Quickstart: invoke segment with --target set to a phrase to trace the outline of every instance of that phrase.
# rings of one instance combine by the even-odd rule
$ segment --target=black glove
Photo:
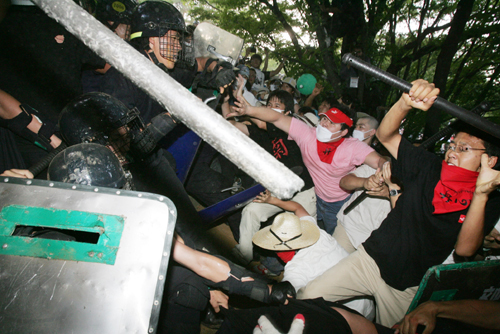
[[[231,84],[236,78],[235,74],[233,69],[221,68],[218,72],[215,79],[216,83],[216,86],[219,88],[227,86]]]
[[[290,298],[287,296],[291,296],[292,298],[296,298],[296,293],[295,289],[290,282],[287,281],[283,282],[277,283],[272,286],[272,290],[269,299],[269,303],[274,304],[282,304],[286,302],[287,298]]]
[[[152,118],[151,123],[148,127],[150,130],[156,142],[160,140],[170,132],[176,125],[176,123],[170,115],[166,113],[162,113]]]
[[[50,144],[51,140],[50,138],[57,130],[57,124],[50,122],[41,122],[42,124],[37,134],[26,127],[32,122],[32,115],[38,115],[38,111],[28,105],[22,104],[20,106],[22,112],[18,114],[18,115],[11,119],[4,119],[0,118],[0,127],[4,127],[16,134],[26,139],[32,143],[37,144],[45,149],[46,151],[51,152],[54,148]]]
[[[268,303],[270,298],[269,289],[267,282],[256,275],[248,271],[248,270],[233,263],[229,260],[219,255],[213,255],[228,263],[230,270],[228,277],[225,281],[215,283],[209,280],[205,279],[205,284],[211,287],[220,288],[224,289],[230,294],[237,294],[246,296],[250,298],[261,302]],[[241,280],[244,278],[253,278],[253,280]]]

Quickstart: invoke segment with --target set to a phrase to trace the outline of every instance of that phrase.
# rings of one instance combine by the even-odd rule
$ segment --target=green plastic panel
[[[500,266],[500,261],[481,261],[477,262],[467,262],[444,265],[439,265],[429,268],[422,280],[420,284],[417,292],[411,303],[407,313],[409,313],[422,303],[428,300],[440,301],[470,299],[481,299],[485,289],[491,286],[496,286],[499,284]]]
[[[457,295],[458,289],[448,289],[450,290],[445,290],[435,291],[433,292],[430,298],[431,301],[449,301],[454,300],[456,293]]]
[[[75,261],[94,262],[114,265],[124,225],[123,217],[112,215],[87,212],[17,205],[3,207],[0,213],[0,254]],[[12,235],[16,227],[21,225],[50,228],[98,233],[99,237],[96,244],[73,241],[64,241]]]

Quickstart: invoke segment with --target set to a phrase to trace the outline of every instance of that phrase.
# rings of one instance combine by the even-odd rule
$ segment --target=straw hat
[[[282,83],[285,83],[289,85],[294,89],[296,89],[297,85],[296,80],[294,78],[290,77],[285,77],[282,81]]]
[[[312,245],[318,241],[320,234],[319,228],[312,222],[299,219],[295,214],[289,213],[280,213],[274,220],[273,224],[260,230],[253,236],[253,243],[262,248],[277,251],[286,251],[304,248]]]
[[[317,125],[319,123],[319,119],[318,116],[317,116],[312,113],[307,113],[303,116],[305,117],[311,121],[314,125]]]

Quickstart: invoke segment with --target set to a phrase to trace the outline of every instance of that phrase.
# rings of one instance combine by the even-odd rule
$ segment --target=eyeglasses
[[[473,148],[466,146],[463,145],[447,144],[445,148],[446,148],[446,151],[451,150],[457,153],[460,153],[474,151],[474,150],[479,151],[485,151],[486,149]]]

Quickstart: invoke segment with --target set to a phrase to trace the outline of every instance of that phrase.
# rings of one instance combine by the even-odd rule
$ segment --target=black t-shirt
[[[271,123],[266,123],[267,131],[259,129],[258,127],[254,125],[248,126],[250,137],[253,140],[286,166],[291,169],[298,167],[301,171],[299,175],[306,185],[301,189],[303,190],[309,189],[314,186],[312,179],[308,171],[303,162],[300,150],[297,144],[292,140],[288,140],[288,134],[278,128]]]
[[[442,160],[437,156],[425,150],[413,146],[407,140],[402,139],[398,151],[398,159],[393,161],[393,174],[404,184],[404,192],[399,198],[395,208],[391,211],[379,228],[373,232],[363,245],[370,256],[375,260],[386,283],[394,288],[401,290],[418,285],[428,268],[442,263],[450,254],[454,248],[461,227],[460,218],[467,213],[467,210],[443,214],[434,215],[432,201],[435,187],[440,178]],[[498,220],[500,213],[500,197],[498,191],[493,191],[486,206],[485,221],[485,233],[490,232]]]
[[[84,64],[90,68],[104,68],[105,62],[79,40],[71,34],[61,25],[46,15],[42,10],[35,6],[24,6],[10,5],[7,14],[0,24],[0,88],[10,94],[21,102],[29,105],[41,112],[53,121],[57,121],[59,113],[68,102],[82,93],[81,74]]]

